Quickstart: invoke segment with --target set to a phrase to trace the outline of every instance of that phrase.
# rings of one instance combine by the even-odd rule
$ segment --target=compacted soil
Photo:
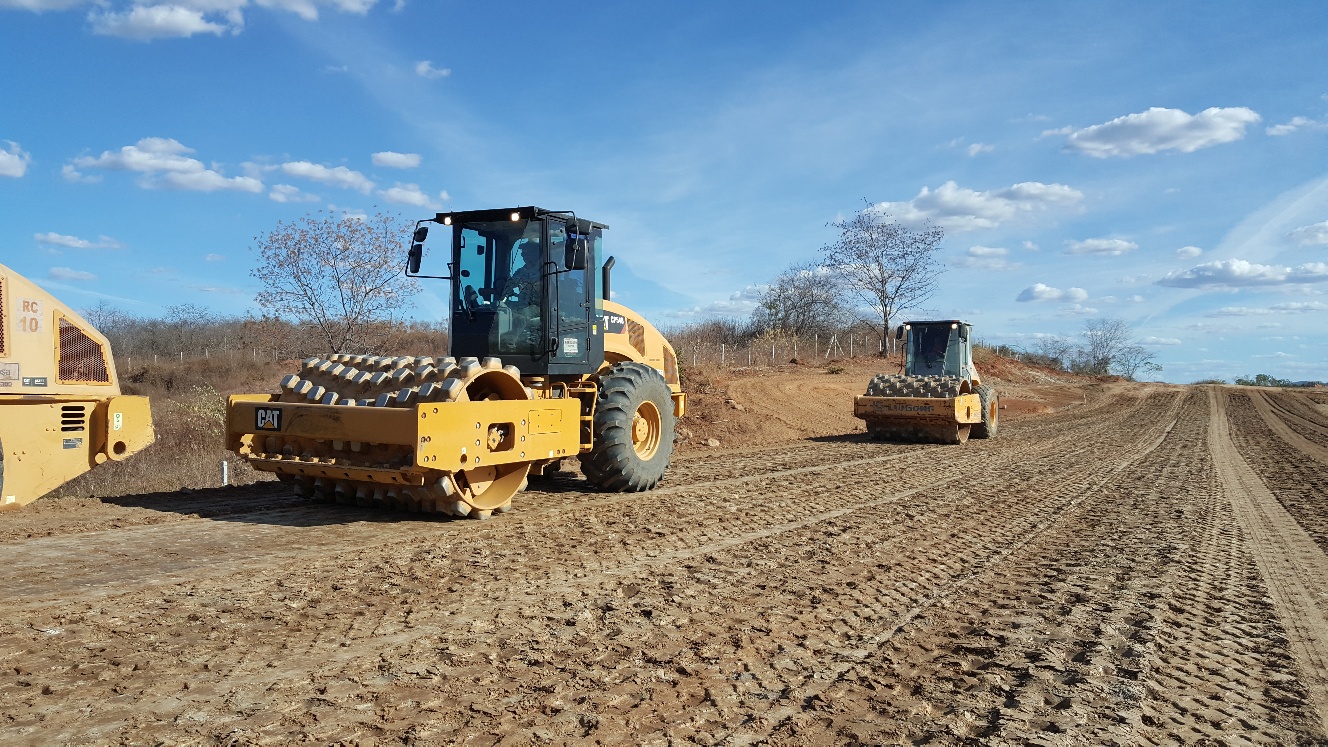
[[[1023,381],[1001,388],[1007,404],[999,438],[956,446],[872,443],[848,414],[865,377],[795,369],[730,379],[684,424],[690,431],[660,489],[644,494],[596,494],[575,474],[532,486],[511,514],[485,522],[437,519],[301,501],[279,483],[114,499],[42,501],[0,518],[0,743],[352,743],[479,744],[608,743],[1225,743],[1284,744],[1328,741],[1328,398],[1323,393],[1229,387]]]

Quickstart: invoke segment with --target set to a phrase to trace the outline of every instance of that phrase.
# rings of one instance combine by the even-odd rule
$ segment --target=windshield
[[[535,354],[539,348],[543,285],[541,232],[542,221],[512,221],[469,222],[459,225],[454,231],[458,278],[454,283],[453,314],[487,329],[490,349],[500,353]]]
[[[947,352],[952,348],[949,344],[952,331],[950,324],[943,325],[913,325],[910,330],[909,339],[907,370],[911,375],[946,375]],[[951,367],[949,375],[958,375],[959,364],[956,359]]]

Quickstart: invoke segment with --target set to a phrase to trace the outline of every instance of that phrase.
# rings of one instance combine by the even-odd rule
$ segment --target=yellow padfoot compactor
[[[140,396],[121,396],[109,342],[82,318],[32,282],[0,264],[0,510],[13,510],[29,503],[99,464],[124,459],[154,442],[148,399]]]
[[[285,377],[277,394],[233,395],[228,406],[228,447],[249,459],[254,468],[274,472],[305,496],[483,519],[508,510],[528,479],[557,472],[563,458],[578,457],[587,480],[607,491],[639,491],[655,488],[671,460],[675,422],[685,409],[674,351],[653,326],[625,307],[608,300],[613,257],[600,263],[603,226],[570,213],[528,207],[443,213],[416,225],[406,273],[421,278],[420,265],[429,223],[438,224],[449,237],[451,290],[450,353],[447,357],[340,355],[305,360],[299,373]]]
[[[854,415],[865,420],[870,436],[881,439],[964,444],[969,438],[991,438],[997,435],[1000,399],[993,387],[983,385],[972,361],[971,325],[957,320],[907,322],[898,328],[897,337],[905,340],[904,373],[875,376],[864,394],[854,398]]]

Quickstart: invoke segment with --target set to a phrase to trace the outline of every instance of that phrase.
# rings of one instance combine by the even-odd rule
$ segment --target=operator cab
[[[915,376],[948,376],[971,380],[975,379],[973,368],[971,348],[971,325],[958,320],[942,320],[938,321],[917,321],[907,322],[899,327],[896,336],[899,340],[907,338],[905,350],[905,374]]]
[[[596,372],[604,358],[602,306],[596,269],[600,266],[603,224],[576,218],[575,214],[532,207],[440,213],[430,220],[450,232],[449,276],[417,275],[427,228],[418,224],[406,274],[421,277],[451,279],[450,354],[456,357],[500,357],[505,364],[515,365],[526,375],[582,375]]]

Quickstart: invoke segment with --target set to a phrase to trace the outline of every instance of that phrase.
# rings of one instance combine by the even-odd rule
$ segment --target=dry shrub
[[[294,361],[280,364],[239,359],[197,359],[135,366],[133,370],[121,372],[123,393],[149,396],[157,442],[123,462],[108,462],[56,490],[48,497],[108,497],[221,486],[222,462],[228,462],[231,484],[245,484],[273,478],[250,468],[247,462],[225,449],[226,396],[242,392],[274,392],[282,375],[295,369]]]

